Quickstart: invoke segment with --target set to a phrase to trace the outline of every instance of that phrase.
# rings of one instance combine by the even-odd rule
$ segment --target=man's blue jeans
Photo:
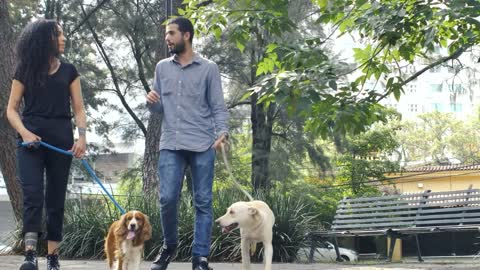
[[[161,220],[164,238],[164,245],[169,246],[178,245],[178,204],[182,187],[186,167],[190,166],[192,174],[193,194],[193,199],[195,207],[195,227],[192,253],[193,257],[199,256],[208,257],[210,249],[211,233],[213,220],[212,199],[212,190],[214,170],[215,152],[214,148],[210,148],[204,152],[196,152],[181,150],[161,150],[159,160],[159,172],[160,186],[159,184]]]

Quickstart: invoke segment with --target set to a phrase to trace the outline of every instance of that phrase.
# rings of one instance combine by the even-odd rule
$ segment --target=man
[[[195,54],[192,48],[192,43],[194,32],[192,23],[187,19],[179,17],[171,20],[167,23],[165,40],[170,52],[173,56],[159,62],[156,67],[153,90],[147,94],[147,105],[152,111],[163,112],[162,131],[160,142],[159,175],[160,183],[160,208],[164,241],[162,249],[152,265],[150,270],[165,270],[175,253],[178,242],[178,227],[177,208],[186,166],[190,166],[192,174],[194,204],[195,208],[195,228],[192,252],[192,270],[209,270],[207,258],[210,250],[211,229],[213,220],[212,201],[212,193],[215,153],[228,138],[228,119],[229,115],[224,100],[219,71],[216,64]]]

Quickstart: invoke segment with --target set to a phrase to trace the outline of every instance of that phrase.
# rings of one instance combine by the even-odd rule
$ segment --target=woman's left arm
[[[70,150],[76,158],[83,158],[86,150],[86,116],[83,99],[80,82],[80,78],[78,76],[70,85],[70,92],[72,104],[73,112],[74,110],[75,121],[77,128],[79,137]]]

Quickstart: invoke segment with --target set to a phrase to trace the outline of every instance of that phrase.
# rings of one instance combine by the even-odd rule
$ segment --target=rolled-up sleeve
[[[161,88],[160,77],[161,79],[160,72],[160,66],[157,64],[155,71],[153,82],[153,90],[151,91],[156,91],[161,98]],[[160,99],[160,101],[156,103],[153,104],[147,103],[147,107],[151,112],[162,113],[163,113],[163,108],[162,99]]]
[[[211,109],[214,118],[215,126],[215,131],[217,136],[228,132],[229,126],[228,128],[229,113],[225,104],[221,81],[220,73],[218,67],[215,63],[210,63],[208,78],[208,91],[207,93],[208,103]]]

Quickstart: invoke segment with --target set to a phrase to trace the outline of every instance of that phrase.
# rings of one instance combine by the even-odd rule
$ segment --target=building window
[[[453,112],[462,112],[462,104],[458,103],[451,103],[450,105],[452,113]]]
[[[431,84],[430,87],[431,92],[438,93],[442,92],[442,84]]]
[[[450,92],[459,94],[463,94],[464,93],[464,89],[462,85],[460,84],[449,84],[448,87]]]
[[[416,84],[408,84],[407,87],[407,92],[410,93],[416,93]]]
[[[408,104],[408,111],[411,112],[417,112],[418,110],[418,105],[416,104]]]
[[[438,103],[432,103],[432,110],[439,112],[442,112],[443,111],[442,104]]]

